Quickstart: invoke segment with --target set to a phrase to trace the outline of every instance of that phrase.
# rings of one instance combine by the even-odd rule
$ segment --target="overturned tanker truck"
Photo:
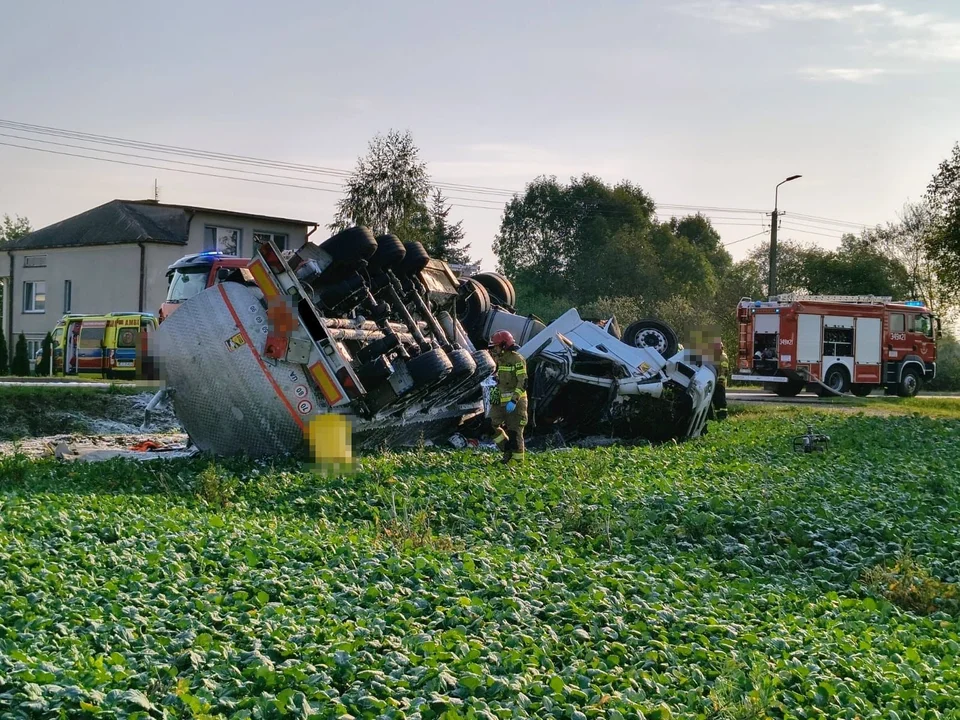
[[[499,329],[511,330],[527,361],[530,380],[528,437],[560,433],[566,438],[603,434],[626,440],[644,438],[654,441],[699,437],[704,431],[716,378],[713,369],[688,360],[669,343],[650,344],[643,327],[635,325],[622,340],[614,317],[603,322],[583,320],[573,308],[549,324],[514,312],[515,293],[507,278],[491,273],[458,278],[447,263],[431,258],[419,242],[403,242],[392,234],[375,237],[368,229],[354,226],[318,244],[308,242],[294,252],[281,252],[273,242],[258,243],[248,266],[218,275],[217,282],[184,302],[147,339],[146,361],[165,388],[157,395],[169,400],[195,447],[210,454],[262,456],[307,453],[307,430],[318,416],[340,414],[350,422],[353,449],[385,447],[448,437],[458,430],[481,431],[485,413],[485,388],[492,384],[496,366],[488,350],[488,339]],[[653,323],[653,339],[665,340]]]

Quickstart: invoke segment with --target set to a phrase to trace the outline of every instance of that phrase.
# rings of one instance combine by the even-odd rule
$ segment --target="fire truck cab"
[[[889,394],[911,397],[936,376],[937,340],[940,334],[940,320],[920,301],[893,302],[891,297],[863,296],[813,296],[782,295],[763,301],[743,298],[738,305],[739,345],[734,381],[763,384],[780,396],[791,398],[807,388],[822,395],[851,392],[861,398],[880,386]]]

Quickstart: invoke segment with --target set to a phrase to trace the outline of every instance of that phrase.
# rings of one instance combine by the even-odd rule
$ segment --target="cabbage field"
[[[940,400],[933,418],[908,405],[900,412],[769,410],[737,414],[697,442],[650,447],[561,450],[533,454],[521,468],[503,469],[490,454],[426,449],[364,458],[354,478],[322,478],[291,464],[181,460],[140,464],[120,460],[88,465],[0,456],[0,718],[355,718],[620,720],[624,718],[960,718],[960,530],[960,433],[955,408]],[[795,454],[791,440],[810,423],[833,440],[824,454]]]

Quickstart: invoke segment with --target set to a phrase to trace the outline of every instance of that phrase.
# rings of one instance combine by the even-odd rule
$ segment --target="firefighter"
[[[726,397],[726,390],[727,376],[729,372],[729,360],[724,348],[722,340],[718,340],[716,347],[715,357],[717,373],[717,382],[712,399],[712,407],[714,416],[718,420],[725,420],[728,415],[728,411]]]
[[[494,442],[504,452],[502,461],[505,465],[513,459],[520,460],[524,458],[525,447],[523,435],[527,419],[527,381],[526,364],[511,333],[505,330],[499,330],[491,337],[491,350],[497,362],[497,386],[492,388],[490,398],[490,418],[494,431]]]

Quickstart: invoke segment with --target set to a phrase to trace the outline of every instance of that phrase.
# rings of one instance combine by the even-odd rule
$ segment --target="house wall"
[[[3,318],[11,354],[18,334],[22,331],[27,339],[41,341],[47,332],[51,332],[64,313],[65,280],[72,281],[72,313],[96,314],[139,310],[140,248],[136,243],[118,245],[20,250],[11,251],[14,259],[13,280],[8,296],[13,305],[12,328],[8,324],[6,307]],[[213,227],[239,230],[239,255],[249,257],[253,251],[253,236],[257,231],[286,234],[288,248],[299,248],[306,240],[308,226],[210,213],[197,213],[191,218],[187,246],[144,242],[144,312],[157,313],[167,294],[166,271],[169,265],[185,255],[213,249],[207,245],[205,228]],[[43,313],[24,312],[24,281],[42,281],[46,283],[46,303]],[[46,256],[46,267],[24,267],[24,256]],[[9,256],[5,252],[0,258],[0,276],[9,275]]]

